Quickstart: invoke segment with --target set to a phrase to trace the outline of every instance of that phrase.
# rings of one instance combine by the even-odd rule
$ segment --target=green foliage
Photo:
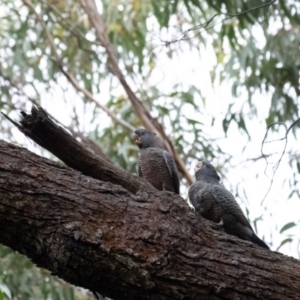
[[[217,52],[227,52],[223,49],[229,43],[231,51],[230,57],[224,66],[224,70],[221,75],[221,78],[235,78],[233,96],[239,96],[238,90],[246,88],[248,93],[248,100],[251,104],[252,96],[256,90],[263,92],[270,92],[272,99],[272,103],[266,123],[278,122],[290,119],[294,119],[298,117],[298,105],[297,98],[300,94],[299,85],[299,77],[300,59],[299,55],[300,39],[300,29],[299,14],[300,8],[291,1],[288,5],[286,1],[281,1],[267,12],[262,10],[249,14],[249,13],[239,16],[239,24],[233,20],[225,23],[220,32],[220,36],[222,43],[221,50]],[[247,2],[247,4],[239,6],[238,1],[227,6],[227,11],[238,11],[238,6],[243,11],[255,6],[254,2],[258,5],[261,5],[261,1]],[[274,29],[278,25],[278,17],[287,24],[282,28]],[[259,45],[257,35],[261,35],[265,40],[264,45]]]
[[[279,251],[281,247],[285,245],[286,244],[290,243],[294,240],[291,238],[287,238],[283,240],[277,248],[276,251]]]
[[[0,300],[9,299],[9,300],[13,298],[11,298],[11,293],[7,286],[4,284],[0,282]]]
[[[290,222],[286,224],[281,228],[280,233],[281,233],[291,228],[296,226],[295,222]]]
[[[0,281],[0,292],[1,290],[3,299],[20,300],[27,300],[55,299],[59,300],[63,299],[68,300],[85,300],[94,299],[92,295],[81,289],[76,288],[76,289],[63,281],[51,276],[49,271],[37,268],[30,262],[28,258],[14,252],[8,248],[0,245],[0,258],[1,262]]]

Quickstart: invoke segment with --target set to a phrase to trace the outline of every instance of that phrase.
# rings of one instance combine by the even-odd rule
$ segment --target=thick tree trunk
[[[116,299],[286,299],[300,299],[300,263],[295,259],[260,248],[251,243],[228,235],[221,230],[219,226],[203,219],[190,210],[185,201],[178,196],[168,192],[145,191],[133,194],[121,186],[97,180],[33,154],[25,149],[0,141],[0,242],[29,257],[39,266],[44,267],[60,277],[74,284]]]

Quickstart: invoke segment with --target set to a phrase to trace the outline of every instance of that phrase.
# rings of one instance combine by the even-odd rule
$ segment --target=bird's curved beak
[[[202,169],[203,165],[203,163],[201,162],[199,162],[195,165],[194,170],[195,173],[201,169]]]
[[[140,145],[140,136],[135,133],[132,134],[132,139],[133,139],[135,144]]]

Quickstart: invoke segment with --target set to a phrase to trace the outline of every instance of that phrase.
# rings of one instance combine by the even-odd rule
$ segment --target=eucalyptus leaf
[[[287,230],[296,226],[296,223],[294,222],[290,222],[286,224],[280,229],[280,233],[282,233]]]

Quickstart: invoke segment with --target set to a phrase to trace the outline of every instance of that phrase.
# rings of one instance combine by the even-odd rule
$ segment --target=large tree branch
[[[52,273],[74,284],[116,299],[280,299],[300,299],[300,264],[298,260],[260,248],[251,243],[226,234],[219,227],[192,212],[179,196],[166,192],[143,192],[135,196],[120,186],[87,177],[75,171],[31,153],[24,148],[20,148],[2,141],[0,145],[0,242],[29,257],[39,266],[49,269]]]
[[[151,131],[158,133],[159,138],[161,143],[173,156],[177,164],[179,170],[190,185],[193,183],[193,179],[187,170],[185,165],[175,148],[172,142],[166,134],[162,126],[156,119],[152,117],[148,110],[144,107],[143,103],[138,98],[129,85],[126,79],[119,66],[115,55],[109,40],[107,33],[106,26],[101,16],[98,11],[96,4],[94,0],[79,0],[82,6],[88,16],[91,23],[94,27],[96,31],[98,39],[105,50],[107,55],[108,63],[109,68],[112,74],[116,76],[122,85],[127,94],[129,99],[131,102],[134,111],[139,118],[144,127]]]
[[[23,117],[20,123],[16,123],[3,113],[3,115],[19,128],[18,129],[42,147],[46,149],[60,159],[67,165],[85,174],[94,178],[120,185],[132,192],[135,193],[142,190],[146,190],[150,191],[155,189],[152,185],[142,178],[132,175],[116,166],[85,148],[66,131],[61,127],[55,124],[41,107],[37,108],[33,106],[30,116],[24,112],[21,112]]]

